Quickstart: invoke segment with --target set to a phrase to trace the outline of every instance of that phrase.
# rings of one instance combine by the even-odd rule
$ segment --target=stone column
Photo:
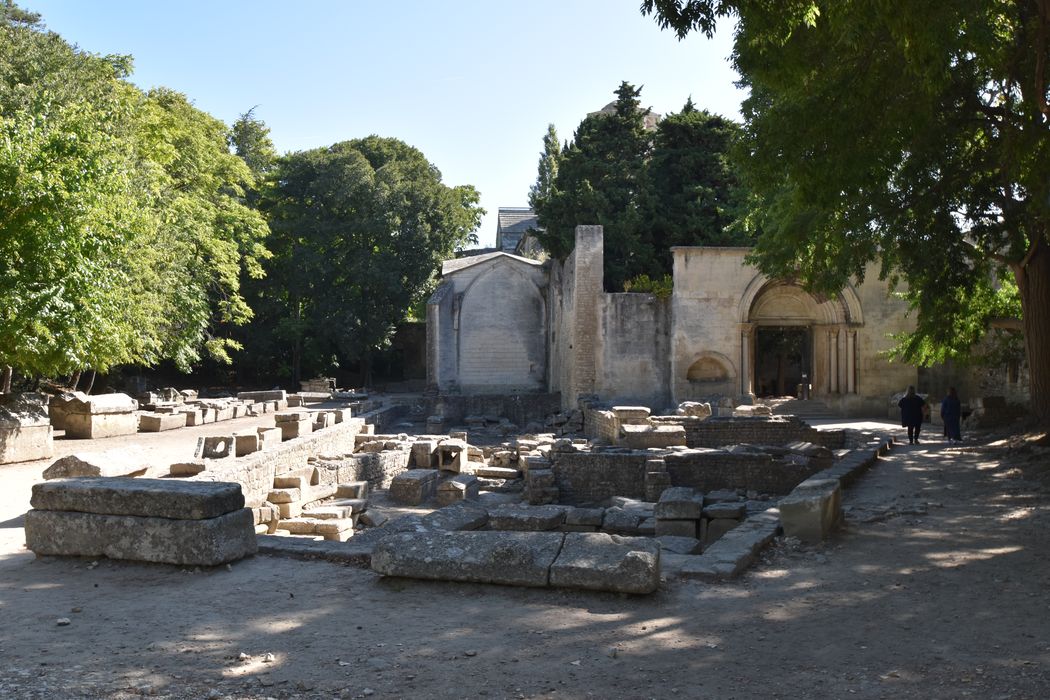
[[[838,393],[840,385],[839,378],[839,351],[838,347],[839,331],[837,329],[829,331],[828,335],[829,341],[829,393]]]
[[[742,324],[741,328],[740,377],[740,386],[742,395],[751,395],[753,392],[752,381],[752,343],[754,327],[750,324]]]
[[[856,381],[856,331],[851,329],[847,330],[846,341],[846,350],[847,374],[846,378],[847,384],[847,392],[853,394],[857,392]]]

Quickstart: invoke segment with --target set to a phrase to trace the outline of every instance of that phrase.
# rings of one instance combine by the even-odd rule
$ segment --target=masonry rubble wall
[[[735,454],[720,450],[674,451],[664,456],[667,471],[674,486],[689,487],[705,493],[722,489],[742,489],[777,495],[788,494],[797,485],[822,468],[817,462],[799,463],[789,460],[778,460],[767,454],[755,453]]]
[[[670,400],[670,366],[667,360],[670,353],[670,301],[651,294],[635,293],[611,293],[600,295],[597,367],[594,391],[606,401],[614,403],[640,404],[658,407],[668,406]]]
[[[530,422],[543,422],[547,416],[561,410],[561,398],[559,394],[539,393],[516,394],[445,395],[427,398],[427,415],[438,415],[444,417],[444,425],[454,425],[462,422],[467,415],[484,415],[506,417],[510,422],[522,428]]]
[[[759,417],[741,417],[725,418],[715,417],[703,419],[686,416],[653,416],[650,420],[655,425],[682,425],[686,430],[686,445],[691,448],[716,448],[728,445],[746,443],[762,445],[782,445],[797,441],[810,442],[834,449],[841,449],[845,439],[843,431],[820,431],[808,425],[801,419],[793,416]]]
[[[298,438],[283,442],[269,451],[253,453],[244,457],[228,459],[209,466],[207,470],[191,478],[206,481],[233,481],[241,484],[247,507],[252,508],[262,506],[273,487],[274,477],[304,466],[310,457],[318,455],[339,455],[353,453],[356,435],[362,431],[365,421],[360,418],[349,418],[343,422]]]

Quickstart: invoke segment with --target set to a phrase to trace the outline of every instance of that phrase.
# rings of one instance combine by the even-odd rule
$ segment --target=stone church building
[[[885,415],[889,397],[918,381],[916,367],[889,361],[881,354],[893,345],[890,335],[912,329],[905,302],[893,297],[873,269],[862,284],[850,285],[831,298],[816,297],[790,281],[771,279],[744,263],[747,248],[674,247],[673,292],[669,299],[638,293],[603,292],[603,235],[601,226],[579,226],[574,251],[564,262],[540,262],[501,251],[444,262],[441,284],[427,303],[427,379],[430,390],[444,396],[558,394],[562,408],[575,407],[578,396],[595,395],[603,401],[646,405],[658,411],[684,401],[728,397],[737,403],[750,401],[754,396],[793,395],[803,386],[833,412],[843,415]]]

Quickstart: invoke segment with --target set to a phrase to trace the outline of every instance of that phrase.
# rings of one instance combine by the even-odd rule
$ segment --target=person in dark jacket
[[[926,403],[924,399],[916,393],[914,385],[909,385],[906,394],[898,403],[901,413],[902,426],[908,429],[909,444],[918,444]]]
[[[950,387],[947,396],[941,401],[940,414],[943,420],[946,435],[950,444],[961,443],[961,404],[955,387]]]

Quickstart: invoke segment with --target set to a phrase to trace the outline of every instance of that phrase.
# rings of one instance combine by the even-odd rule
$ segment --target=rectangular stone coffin
[[[550,568],[558,554],[565,536],[561,533],[468,531],[464,532],[423,532],[392,534],[380,540],[372,554],[371,567],[382,575],[427,579],[540,587],[548,586]]]
[[[196,520],[45,510],[30,510],[25,517],[26,546],[38,555],[94,556],[191,566],[213,566],[237,560],[255,552],[257,548],[252,511],[244,508],[215,517]]]
[[[396,502],[408,505],[420,505],[436,496],[439,471],[431,469],[410,469],[397,474],[392,480],[389,487],[389,497]]]
[[[185,412],[167,414],[161,413],[143,413],[139,415],[139,432],[157,432],[170,430],[187,426],[188,420]]]
[[[264,391],[259,391],[239,392],[236,397],[241,400],[247,400],[259,402],[274,401],[283,401],[287,399],[287,394],[285,390],[268,390]]]
[[[139,424],[135,411],[138,406],[137,402],[125,394],[105,394],[87,397],[83,400],[76,398],[66,404],[65,426],[66,437],[90,439],[134,434],[138,432]]]
[[[127,515],[187,520],[215,518],[243,508],[245,503],[240,484],[229,482],[209,482],[121,477],[102,478],[92,477],[65,478],[33,484],[31,505],[38,510],[83,512],[110,515]]]
[[[50,457],[53,453],[53,429],[44,405],[36,402],[24,400],[18,396],[0,398],[0,464],[34,460]]]
[[[458,501],[479,499],[480,483],[476,477],[468,474],[460,474],[441,483],[437,490],[437,501],[442,506],[449,505]]]
[[[838,479],[811,479],[802,483],[789,495],[781,500],[779,504],[781,521],[785,535],[796,537],[807,543],[816,543],[826,539],[838,524],[842,515],[840,485]]]

